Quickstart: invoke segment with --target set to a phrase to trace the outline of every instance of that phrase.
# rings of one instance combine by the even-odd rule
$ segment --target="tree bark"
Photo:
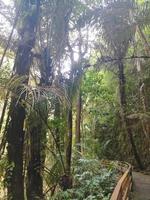
[[[60,185],[61,187],[64,191],[72,187],[72,181],[71,172],[71,168],[72,152],[72,105],[68,110],[67,123],[68,121],[68,128],[67,141],[66,154],[66,158],[65,173],[61,178]]]
[[[8,150],[8,158],[9,168],[7,172],[7,183],[8,195],[8,199],[13,200],[21,199],[22,200],[24,199],[24,188],[23,165],[23,149],[24,133],[23,129],[25,116],[25,111],[23,107],[20,104],[16,105],[17,99],[18,98],[13,98],[11,104],[11,113],[10,117],[11,117],[7,134]]]
[[[80,127],[81,121],[81,116],[82,102],[81,91],[80,89],[77,99],[76,114],[76,147],[78,152],[78,156],[80,157],[81,151],[81,131]]]
[[[47,102],[46,100],[42,99],[42,97],[41,96],[41,101],[36,102],[35,104],[33,114],[31,111],[31,115],[28,120],[29,122],[30,147],[30,155],[31,155],[28,166],[27,171],[27,199],[30,200],[44,199],[43,188],[43,176],[45,160],[46,137],[46,125],[48,117]],[[48,48],[45,48],[43,52],[42,52],[40,69],[41,75],[40,85],[49,86],[52,84],[53,75],[52,71],[53,65],[52,67],[52,62]],[[31,122],[34,120],[34,123]]]
[[[56,141],[60,149],[60,130],[59,126],[60,120],[60,103],[58,99],[59,98],[56,98],[55,103],[54,118],[55,121],[56,119],[56,126],[54,132],[55,130]]]
[[[42,120],[47,121],[47,117],[48,117],[46,109],[42,108],[47,106],[45,101],[40,101],[35,105],[35,109],[29,118],[29,127],[30,143],[30,158],[29,163],[27,169],[27,199],[30,200],[35,200],[40,199],[40,200],[44,199],[43,188],[43,176],[45,159],[45,155],[46,135],[46,129],[45,125]],[[42,114],[42,118],[41,120],[41,116]],[[33,121],[34,119],[34,123],[32,123]]]
[[[25,98],[25,94],[23,95],[19,98],[21,93],[22,87],[18,86],[15,92],[15,95],[12,95],[10,109],[10,120],[7,133],[7,137],[8,147],[7,146],[8,154],[8,161],[9,165],[6,176],[7,183],[8,199],[11,200],[24,200],[24,188],[23,165],[23,153],[24,135],[24,131],[25,109],[23,105]],[[24,2],[23,13],[27,12],[27,16],[24,19],[24,21],[20,36],[22,37],[19,43],[14,66],[16,76],[28,76],[24,82],[24,85],[28,83],[29,72],[31,61],[31,51],[34,46],[35,42],[36,28],[38,20],[39,8],[39,2],[38,0],[34,10],[32,11],[28,1]]]
[[[72,150],[72,106],[71,106],[68,111],[68,130],[67,141],[66,156],[66,172],[68,176],[70,176],[71,170],[71,166]]]

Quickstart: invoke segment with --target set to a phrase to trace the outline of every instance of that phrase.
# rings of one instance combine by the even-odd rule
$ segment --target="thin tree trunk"
[[[58,97],[57,99],[56,97],[55,104],[54,118],[56,121],[55,135],[56,137],[57,143],[59,146],[60,149],[60,130],[59,126],[60,120],[60,103],[58,99]]]
[[[122,120],[123,124],[128,136],[132,149],[135,159],[140,169],[143,169],[143,165],[138,152],[136,147],[135,142],[133,137],[131,128],[130,127],[130,122],[126,117],[126,105],[127,107],[126,102],[126,93],[125,89],[126,83],[124,72],[124,66],[122,61],[119,61],[118,65],[119,73],[119,84],[120,96],[120,100]]]
[[[2,113],[0,119],[0,133],[1,131],[1,130],[3,123],[6,112],[6,109],[8,105],[9,92],[7,92],[4,104],[2,111]]]
[[[81,153],[81,131],[80,127],[81,123],[81,116],[82,102],[81,91],[80,89],[77,100],[76,113],[76,147],[77,149],[79,157]]]
[[[8,199],[11,200],[24,200],[24,188],[23,165],[23,153],[24,135],[24,131],[25,109],[22,105],[22,102],[24,102],[25,94],[21,96],[18,102],[19,95],[21,94],[22,87],[18,86],[17,91],[16,89],[16,94],[12,96],[11,100],[10,111],[10,120],[7,133],[7,137],[8,147],[7,146],[8,154],[8,161],[9,165],[6,176],[7,181]],[[23,27],[22,28],[21,39],[19,43],[17,52],[14,66],[15,70],[15,74],[19,76],[25,76],[29,77],[29,72],[31,60],[31,51],[34,46],[35,42],[36,27],[37,25],[39,9],[39,2],[38,0],[34,10],[31,11],[28,2],[24,2],[25,6],[23,12],[27,12],[27,16],[24,19]],[[28,78],[25,79],[24,84],[28,84]]]
[[[70,107],[68,111],[68,130],[67,141],[66,156],[66,171],[68,176],[70,176],[71,171],[71,167],[72,151],[72,107]]]
[[[68,123],[68,129],[67,140],[66,155],[66,160],[65,173],[61,178],[60,184],[63,190],[66,190],[72,187],[71,169],[71,165],[72,153],[72,106],[71,106],[68,111],[67,121]]]

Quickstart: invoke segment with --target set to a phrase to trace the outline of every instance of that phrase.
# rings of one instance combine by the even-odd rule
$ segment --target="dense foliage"
[[[113,163],[113,162],[106,165],[102,164],[99,160],[93,159],[87,159],[81,158],[83,159],[79,159],[74,167],[73,178],[74,176],[74,183],[73,188],[63,192],[58,192],[52,199],[56,200],[71,199],[75,200],[76,199],[80,200],[84,199],[88,200],[101,199],[106,200],[110,199],[111,194],[114,187],[118,178],[119,172],[117,169],[117,164]]]
[[[0,57],[0,159],[0,199],[18,200],[71,199],[101,199],[105,200],[109,199],[118,178],[119,171],[116,160],[129,162],[138,169],[149,169],[150,163],[150,70],[150,2],[142,0],[34,0],[6,1],[0,0]],[[107,166],[99,161],[103,159],[115,161]]]

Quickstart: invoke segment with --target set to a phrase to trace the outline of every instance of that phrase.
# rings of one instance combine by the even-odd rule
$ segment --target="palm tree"
[[[23,105],[23,101],[25,100],[25,94],[21,95],[22,87],[18,86],[14,94],[12,94],[9,115],[10,119],[7,132],[8,154],[8,160],[9,166],[7,170],[7,179],[8,199],[17,199],[24,200],[24,188],[23,165],[23,156],[24,134],[24,123],[26,112],[25,114],[25,109]],[[26,79],[24,80],[24,84],[28,84],[28,80],[31,61],[31,51],[35,43],[36,29],[38,22],[39,11],[40,5],[40,1],[36,1],[36,3],[31,4],[27,1],[21,1],[22,7],[21,5],[21,9],[22,14],[26,16],[23,19],[22,25],[20,33],[20,43],[19,41],[14,67],[15,71],[15,75],[20,76],[26,76]]]
[[[137,150],[130,126],[130,122],[127,118],[127,108],[126,87],[126,81],[124,69],[124,64],[123,59],[125,56],[127,52],[130,42],[134,36],[135,32],[135,30],[130,17],[130,13],[133,8],[134,10],[134,1],[130,0],[131,1],[123,0],[125,1],[121,1],[117,0],[119,1],[106,1],[106,6],[102,8],[100,16],[101,16],[101,21],[103,32],[104,37],[109,46],[113,51],[114,53],[114,57],[118,60],[116,64],[118,67],[119,92],[120,100],[121,112],[122,124],[128,136],[129,141],[132,149],[133,154],[138,165],[141,169],[143,169],[143,165],[141,159]]]

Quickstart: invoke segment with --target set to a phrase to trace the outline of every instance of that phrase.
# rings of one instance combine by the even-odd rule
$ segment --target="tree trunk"
[[[7,137],[8,147],[7,146],[8,154],[8,161],[9,165],[6,176],[7,183],[8,197],[9,200],[24,200],[24,188],[23,165],[23,155],[24,133],[24,129],[25,109],[22,105],[25,99],[25,94],[20,97],[19,102],[18,99],[21,93],[22,87],[18,86],[15,92],[11,99],[10,112],[10,120],[7,133]],[[26,81],[25,79],[24,84],[28,83],[29,72],[31,60],[31,51],[34,46],[35,42],[36,27],[37,25],[39,9],[39,0],[35,6],[35,10],[31,10],[28,2],[24,2],[24,8],[23,13],[28,13],[24,20],[23,26],[21,32],[21,39],[19,43],[14,66],[16,76],[27,76]]]
[[[40,200],[44,199],[43,190],[43,175],[45,159],[45,154],[46,134],[46,128],[44,123],[42,120],[47,121],[47,117],[48,117],[46,109],[42,108],[47,106],[45,101],[40,101],[35,105],[35,109],[29,118],[29,127],[30,143],[30,158],[29,163],[27,169],[27,199],[30,200],[35,200],[40,199]],[[42,119],[41,120],[41,115],[42,115]]]
[[[119,83],[120,97],[121,113],[122,117],[122,121],[124,125],[124,129],[126,130],[131,146],[132,150],[133,153],[136,161],[140,169],[143,169],[143,165],[137,150],[134,139],[132,133],[132,131],[130,127],[130,123],[126,116],[127,112],[126,114],[126,93],[125,89],[126,83],[124,72],[124,66],[122,61],[120,60],[118,64],[119,76]]]
[[[43,176],[45,160],[46,137],[46,126],[48,117],[47,102],[46,100],[42,99],[42,96],[40,100],[36,103],[35,104],[33,113],[29,117],[28,122],[29,120],[29,124],[30,146],[30,158],[27,170],[27,199],[30,200],[35,200],[39,199],[42,200],[44,199],[43,188]],[[45,48],[42,54],[41,59],[41,63],[40,67],[41,75],[40,85],[49,86],[52,84],[53,75],[52,72],[52,61],[50,57],[50,53],[48,48]]]
[[[24,187],[23,168],[23,149],[24,133],[23,129],[25,116],[25,109],[18,103],[16,106],[17,98],[13,98],[11,103],[11,107],[10,109],[12,110],[10,116],[11,118],[7,134],[8,150],[8,158],[9,168],[7,172],[7,183],[8,195],[8,199],[13,200],[21,199],[22,200],[24,199]]]
[[[71,165],[72,153],[72,106],[71,106],[68,111],[67,121],[68,123],[68,130],[67,141],[66,154],[66,158],[65,173],[61,178],[60,185],[61,187],[64,191],[72,187],[71,169]]]
[[[1,132],[2,127],[4,120],[4,119],[6,112],[6,108],[7,110],[9,96],[9,92],[7,92],[6,96],[3,107],[2,112],[0,119],[0,134]]]
[[[77,111],[76,116],[76,146],[78,153],[78,154],[80,158],[81,150],[81,131],[80,127],[81,121],[81,111],[82,107],[81,109],[82,103],[81,91],[80,89],[77,100],[76,113]]]
[[[55,103],[54,118],[55,122],[56,120],[56,124],[55,131],[56,141],[60,149],[61,149],[60,146],[60,130],[59,126],[60,120],[60,103],[58,99],[59,98],[56,98]]]
[[[70,107],[68,111],[68,130],[67,141],[66,156],[66,171],[68,176],[70,175],[71,171],[71,166],[72,150],[72,107]]]

